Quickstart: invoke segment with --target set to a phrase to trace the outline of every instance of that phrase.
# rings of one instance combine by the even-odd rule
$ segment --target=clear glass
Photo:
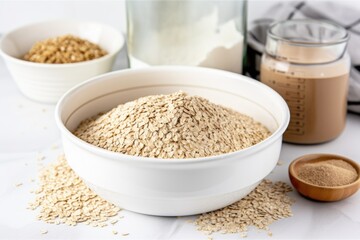
[[[260,80],[278,92],[287,101],[291,115],[291,119],[287,130],[284,135],[284,140],[288,142],[307,144],[311,144],[325,142],[335,138],[341,133],[345,126],[346,114],[346,104],[350,64],[350,60],[346,50],[348,35],[345,29],[337,25],[323,21],[309,20],[291,20],[276,23],[270,26],[267,36],[266,48],[262,58],[260,76]]]
[[[127,0],[127,25],[128,46],[130,65],[133,68],[155,65],[185,65],[210,67],[241,73],[245,51],[246,14],[247,9],[245,0],[219,0],[215,1],[193,0]]]

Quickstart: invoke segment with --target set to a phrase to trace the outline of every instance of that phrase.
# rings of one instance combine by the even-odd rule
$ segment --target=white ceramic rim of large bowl
[[[0,40],[0,55],[7,59],[16,63],[22,64],[34,67],[58,68],[64,68],[75,67],[88,64],[90,63],[94,63],[102,61],[112,57],[118,53],[124,46],[125,40],[124,34],[118,31],[113,27],[108,25],[93,21],[86,21],[66,19],[55,19],[57,20],[43,21],[37,22],[21,26],[10,31],[3,35]],[[31,27],[42,24],[53,23],[57,22],[67,22],[79,24],[80,23],[93,24],[97,24],[110,29],[115,33],[117,33],[119,38],[121,42],[117,48],[111,52],[101,57],[92,60],[73,63],[54,64],[52,63],[42,63],[32,62],[20,59],[12,56],[3,51],[3,47],[2,43],[8,36],[14,32]]]
[[[290,112],[286,102],[276,91],[262,83],[243,75],[238,74],[222,70],[199,67],[177,66],[172,65],[170,66],[158,66],[140,69],[128,69],[116,71],[96,76],[82,83],[81,83],[67,91],[60,99],[57,104],[55,110],[55,120],[58,127],[62,133],[74,143],[79,145],[82,148],[109,159],[131,162],[173,164],[187,164],[204,162],[205,163],[220,160],[233,159],[229,157],[235,155],[234,159],[244,157],[255,152],[260,148],[264,148],[280,138],[285,131],[290,120]],[[280,102],[282,110],[284,114],[284,120],[277,129],[277,130],[264,140],[254,145],[244,149],[224,154],[206,157],[197,158],[175,159],[158,158],[135,156],[110,151],[91,144],[77,137],[67,129],[61,119],[61,111],[66,100],[73,94],[86,85],[96,83],[104,78],[116,75],[122,76],[120,75],[133,71],[141,72],[156,71],[180,71],[182,70],[204,72],[211,72],[231,77],[244,78],[251,84],[255,85],[260,88],[271,93]]]

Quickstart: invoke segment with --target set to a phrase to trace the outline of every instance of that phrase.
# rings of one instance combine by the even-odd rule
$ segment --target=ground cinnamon
[[[303,165],[299,167],[297,174],[299,178],[308,183],[320,186],[325,186],[329,187],[338,186],[349,184],[353,182],[358,178],[358,174],[355,168],[350,164],[342,160],[338,159],[330,159],[332,160],[327,160],[319,162],[313,163],[308,163]]]

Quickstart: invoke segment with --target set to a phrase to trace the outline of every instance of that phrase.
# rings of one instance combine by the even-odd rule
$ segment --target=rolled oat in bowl
[[[108,53],[96,44],[84,39],[71,35],[64,35],[58,37],[46,39],[38,42],[33,45],[29,52],[24,55],[23,59],[27,61],[39,63],[61,64],[68,63],[73,63],[87,61],[99,58],[106,55]]]
[[[155,95],[145,97],[119,105],[108,112],[82,121],[74,132],[77,137],[93,145],[115,152],[136,156],[175,159],[208,157],[237,151],[255,145],[270,136],[270,131],[264,126],[250,117],[228,108],[223,107],[198,96],[191,96],[181,91],[167,95]]]

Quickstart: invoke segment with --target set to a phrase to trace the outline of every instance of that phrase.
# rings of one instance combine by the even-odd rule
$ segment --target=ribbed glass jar
[[[284,135],[284,140],[288,142],[306,144],[311,144],[325,142],[335,138],[341,133],[345,126],[347,97],[350,60],[346,50],[348,35],[345,29],[333,23],[315,20],[291,20],[274,23],[270,27],[267,34],[266,48],[262,58],[260,78],[262,82],[273,88],[286,100],[291,112],[291,119],[287,130]]]

